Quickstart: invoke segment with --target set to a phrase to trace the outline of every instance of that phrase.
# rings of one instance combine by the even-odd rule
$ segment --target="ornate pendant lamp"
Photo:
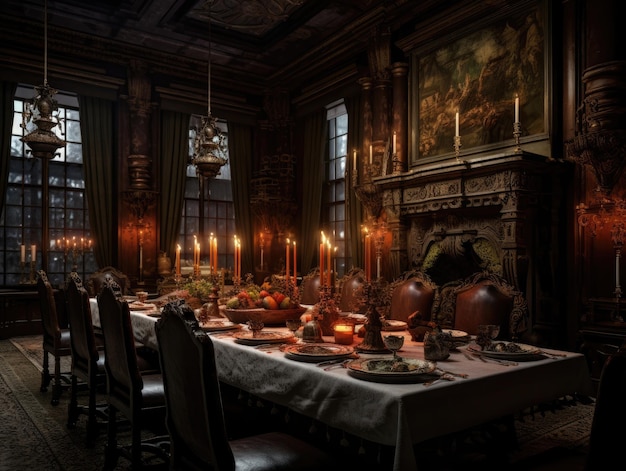
[[[47,242],[49,238],[49,196],[48,187],[49,183],[48,164],[57,154],[58,149],[65,146],[66,142],[60,138],[53,132],[53,128],[60,124],[59,116],[54,114],[58,109],[58,104],[54,97],[57,91],[49,86],[47,78],[47,0],[44,4],[44,78],[43,85],[35,87],[36,95],[28,106],[24,113],[21,127],[26,130],[33,129],[21,139],[30,149],[30,153],[35,157],[42,159],[42,243],[41,247],[42,255],[42,268],[48,271]]]
[[[209,34],[208,55],[208,86],[207,90],[208,100],[207,116],[202,117],[201,124],[196,131],[192,161],[196,167],[200,178],[213,178],[217,176],[222,166],[227,163],[226,152],[226,145],[224,141],[224,137],[216,124],[217,118],[213,117],[211,111],[211,14],[210,7],[213,0],[208,0],[206,4],[208,11]]]

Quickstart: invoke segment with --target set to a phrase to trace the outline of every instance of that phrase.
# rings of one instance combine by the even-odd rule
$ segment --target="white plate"
[[[204,330],[210,332],[216,331],[229,330],[240,329],[242,325],[225,320],[210,320],[204,323],[199,323],[200,327]]]
[[[281,343],[293,339],[294,335],[290,332],[269,331],[261,331],[257,337],[253,337],[251,331],[243,330],[234,333],[232,338],[235,338],[235,342],[246,345],[255,345],[271,343]]]
[[[390,319],[388,320],[384,320],[383,323],[382,330],[385,331],[399,331],[406,330],[408,326],[406,322],[398,320],[394,320]]]
[[[353,347],[349,346],[339,345],[331,343],[311,343],[307,344],[303,344],[287,345],[282,349],[285,353],[287,358],[300,361],[315,362],[328,360],[332,360],[349,356],[354,353]]]
[[[129,308],[129,310],[134,311],[156,310],[157,310],[157,308],[155,304],[151,303],[142,303],[138,301],[136,301],[128,304]]]
[[[458,339],[469,338],[469,334],[466,332],[461,330],[449,329],[442,329],[442,333],[447,333],[451,335],[453,339]]]
[[[480,346],[475,343],[470,343],[467,348],[469,352],[488,358],[521,361],[525,361],[536,360],[545,358],[542,351],[536,347],[516,342],[495,341],[494,343],[502,343],[506,345],[512,343],[517,344],[522,350],[518,352],[483,350]]]
[[[381,357],[379,358],[358,359],[348,362],[346,367],[351,375],[359,379],[377,382],[395,383],[408,382],[424,382],[432,379],[438,376],[435,372],[437,363],[421,359],[409,358],[402,358],[402,361],[408,364],[411,370],[407,371],[390,371],[384,368],[392,363],[391,357]]]

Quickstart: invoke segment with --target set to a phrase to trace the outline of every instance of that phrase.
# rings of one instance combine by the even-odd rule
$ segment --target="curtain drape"
[[[299,242],[298,247],[301,257],[301,272],[304,276],[313,268],[317,266],[315,257],[319,242],[323,188],[325,177],[325,171],[324,164],[327,151],[327,110],[323,108],[305,118],[304,125],[303,176],[302,219],[301,243]]]
[[[242,251],[242,277],[249,273],[255,274],[254,259],[254,225],[253,216],[250,209],[250,202],[249,187],[252,177],[252,166],[253,132],[251,126],[228,122],[228,144],[234,207],[236,232],[241,241]]]
[[[357,158],[362,160],[363,156],[359,155],[362,139],[362,116],[360,95],[344,99],[348,117],[348,156],[346,168],[346,210],[348,217],[348,232],[350,239],[346,245],[350,250],[353,267],[364,267],[364,262],[363,243],[361,235],[362,215],[362,206],[360,201],[356,196],[353,186],[353,167],[352,163],[353,151],[357,149]]]
[[[161,111],[161,148],[159,164],[161,185],[159,197],[160,203],[159,207],[160,241],[161,250],[173,258],[177,239],[179,234],[186,183],[186,175],[189,153],[189,130],[190,114],[171,111]]]
[[[113,153],[113,148],[115,140],[113,132],[113,102],[103,99],[85,96],[79,96],[80,117],[85,183],[85,191],[91,230],[94,240],[94,256],[99,267],[110,266],[115,266],[116,262],[118,227],[115,217],[115,211],[114,204],[117,200],[118,187],[115,182],[114,173],[115,160]]]
[[[9,164],[11,152],[11,134],[13,119],[13,106],[17,84],[12,82],[5,82],[1,82],[2,106],[0,110],[2,127],[0,131],[0,214],[3,213],[5,201],[8,182]]]

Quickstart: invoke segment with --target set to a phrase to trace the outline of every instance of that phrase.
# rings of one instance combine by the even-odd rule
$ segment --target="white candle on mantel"
[[[397,136],[396,138],[396,133],[394,130],[393,135],[393,153],[395,156],[396,152],[396,144]]]
[[[455,135],[457,138],[460,134],[460,123],[459,112],[457,111],[455,115]]]
[[[517,94],[515,97],[515,122],[520,122],[519,113],[519,97]]]
[[[31,261],[34,262],[36,261],[36,246],[37,245],[33,244],[31,246]]]
[[[26,252],[25,245],[23,244],[21,244],[21,249],[20,260],[23,264],[25,262],[26,258]]]
[[[369,150],[369,164],[372,165],[373,157],[373,150],[372,145],[370,145]]]
[[[353,152],[353,171],[356,171],[357,169],[357,153],[355,149]]]

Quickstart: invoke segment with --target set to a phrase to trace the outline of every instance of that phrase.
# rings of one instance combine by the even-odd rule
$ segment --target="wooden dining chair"
[[[49,370],[49,355],[54,356],[54,381],[51,401],[51,405],[58,405],[63,389],[67,389],[71,381],[71,371],[61,371],[61,357],[70,357],[71,353],[70,338],[70,328],[61,328],[57,311],[57,305],[53,289],[44,270],[38,270],[37,285],[39,298],[43,331],[43,359],[40,392],[46,392],[51,381],[52,377]]]
[[[122,295],[126,295],[130,293],[131,284],[128,276],[113,266],[106,266],[91,274],[88,279],[86,284],[86,288],[91,297],[96,297],[100,292],[102,287],[108,279],[112,279],[119,286],[119,290]]]
[[[201,329],[190,307],[177,301],[165,305],[162,316],[157,322],[156,328],[167,404],[167,425],[171,441],[171,469],[200,470],[209,469],[247,471],[309,470],[314,471],[337,469],[334,459],[322,451],[305,442],[284,433],[274,432],[255,435],[228,441],[213,344],[208,334]]]
[[[157,373],[142,373],[138,366],[134,337],[128,304],[117,296],[119,286],[112,280],[106,280],[97,299],[104,340],[105,358],[105,368],[107,379],[107,402],[108,408],[107,443],[105,447],[105,469],[109,470],[115,468],[119,455],[131,461],[133,469],[142,469],[144,450],[168,462],[169,437],[160,434],[165,432],[165,399],[162,375]],[[118,446],[117,435],[117,415],[118,411],[129,421],[131,430],[131,444]],[[152,437],[142,439],[142,431],[149,425],[155,426]]]
[[[434,320],[443,327],[448,327],[464,331],[471,335],[477,335],[478,324],[492,324],[500,326],[499,338],[507,340],[516,340],[527,329],[528,319],[528,310],[526,301],[522,293],[513,287],[502,276],[489,272],[479,272],[457,283],[453,282],[441,287],[441,298],[440,303],[434,311]]]
[[[80,414],[87,414],[86,437],[86,442],[88,446],[92,445],[100,428],[106,425],[107,416],[106,403],[97,404],[97,392],[105,392],[106,384],[106,376],[104,366],[104,354],[102,338],[95,335],[92,320],[89,297],[80,277],[75,271],[69,275],[66,285],[66,303],[71,335],[72,377],[71,375],[70,403],[68,407],[68,417],[67,424],[68,428],[75,428]],[[78,404],[78,394],[80,389],[86,389],[88,394],[88,403],[87,407]]]
[[[320,299],[320,283],[319,268],[316,268],[306,275],[304,276],[299,290],[300,294],[300,303],[307,305],[314,305],[318,303]]]
[[[409,271],[389,285],[390,299],[390,303],[387,315],[388,318],[408,322],[408,317],[417,312],[424,321],[430,321],[432,308],[437,292],[437,285],[425,274],[418,271]]]
[[[360,290],[365,281],[365,273],[363,269],[359,268],[352,268],[339,282],[340,287],[339,310],[343,312],[365,313],[367,306],[361,302],[360,295]]]

